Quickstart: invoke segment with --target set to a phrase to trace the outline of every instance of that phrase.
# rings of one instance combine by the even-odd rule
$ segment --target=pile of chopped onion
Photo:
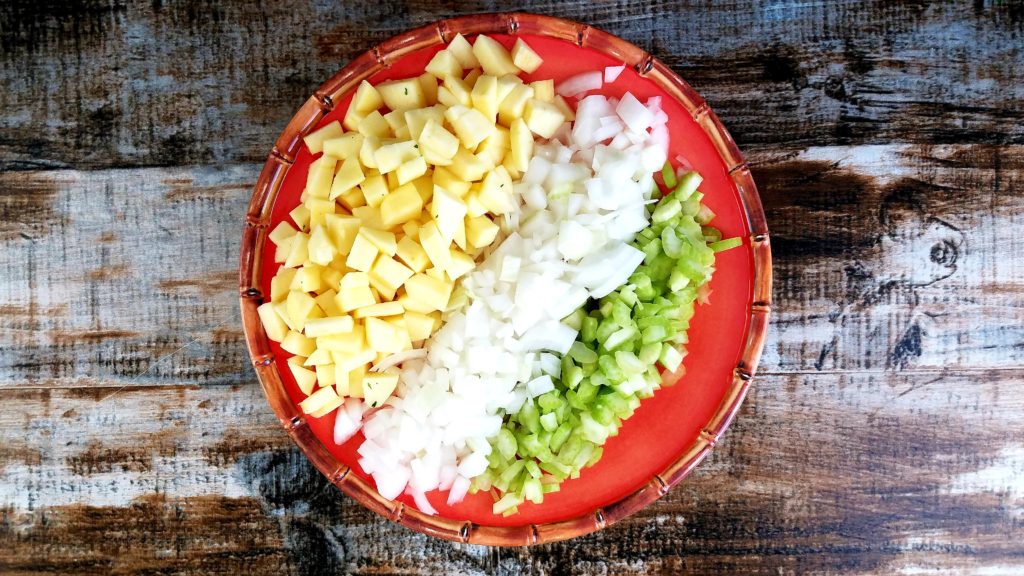
[[[399,387],[383,408],[369,415],[362,428],[366,439],[359,449],[361,467],[373,477],[382,496],[392,499],[408,491],[421,511],[435,513],[425,494],[435,489],[449,490],[448,504],[459,502],[470,488],[471,480],[488,470],[492,439],[501,431],[505,413],[516,413],[529,400],[554,390],[552,375],[577,338],[579,325],[564,321],[590,299],[605,296],[624,283],[643,260],[645,254],[630,244],[648,224],[648,205],[656,188],[653,175],[666,161],[668,136],[665,116],[656,97],[643,104],[628,92],[620,101],[593,94],[579,101],[574,125],[565,124],[548,143],[540,145],[515,190],[521,208],[506,215],[502,224],[504,239],[467,278],[453,296],[442,328],[425,344],[426,358],[402,357]],[[600,72],[579,82],[586,89],[602,80]]]

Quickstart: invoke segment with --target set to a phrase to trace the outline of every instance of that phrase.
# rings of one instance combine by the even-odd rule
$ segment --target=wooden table
[[[262,10],[248,2],[89,2],[77,7],[19,0],[0,4],[0,502],[0,574],[114,574],[591,574],[1024,574],[1024,244],[1024,10],[1019,2],[852,1],[547,3],[514,7],[584,20],[635,42],[665,60],[707,97],[752,162],[773,233],[776,312],[760,372],[741,414],[713,455],[666,498],[621,524],[583,539],[528,549],[489,549],[435,540],[383,521],[331,488],[292,445],[277,424],[249,368],[240,326],[235,277],[243,212],[265,153],[304,97],[354,55],[397,32],[462,10],[450,2],[275,3]],[[474,10],[512,9],[485,1]]]

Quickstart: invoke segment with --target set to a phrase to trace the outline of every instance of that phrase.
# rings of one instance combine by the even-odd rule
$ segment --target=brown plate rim
[[[763,208],[748,165],[728,132],[698,93],[662,62],[631,43],[592,26],[550,16],[517,12],[481,14],[450,18],[404,32],[358,56],[316,91],[300,108],[274,144],[256,184],[247,213],[240,254],[239,289],[244,333],[250,357],[268,402],[289,435],[310,460],[334,485],[369,509],[393,521],[426,534],[458,542],[498,546],[532,545],[576,537],[604,528],[651,504],[686,476],[708,455],[737,413],[754,377],[765,340],[771,308],[772,269],[769,236]],[[269,230],[271,209],[304,136],[334,107],[334,103],[359,83],[407,53],[449,41],[458,33],[534,34],[562,39],[612,56],[633,67],[642,76],[650,79],[682,104],[713,142],[738,190],[750,232],[754,269],[753,299],[745,346],[729,388],[717,410],[684,454],[634,492],[605,507],[560,522],[514,526],[492,526],[431,516],[399,502],[384,499],[372,486],[335,458],[310,430],[306,420],[287,395],[256,310],[264,299],[260,279],[262,252]]]

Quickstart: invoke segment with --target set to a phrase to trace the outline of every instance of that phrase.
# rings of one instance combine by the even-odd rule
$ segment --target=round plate
[[[268,401],[295,442],[332,482],[370,509],[414,529],[450,540],[493,545],[524,545],[570,538],[602,528],[656,500],[694,468],[715,444],[739,408],[755,370],[765,337],[770,303],[771,268],[767,229],[758,195],[749,170],[735,144],[702,98],[664,65],[632,44],[586,25],[532,14],[488,14],[446,20],[404,33],[363,54],[326,83],[299,110],[277,142],[256,185],[246,221],[241,257],[240,286],[244,325],[249,350]],[[604,457],[575,480],[566,481],[559,492],[547,494],[542,505],[522,504],[518,514],[507,517],[491,514],[492,497],[487,492],[469,496],[456,506],[447,506],[442,492],[427,495],[439,514],[433,517],[416,510],[406,495],[394,502],[382,498],[356,462],[361,433],[340,447],[332,442],[334,414],[318,419],[303,417],[296,404],[303,398],[284,362],[289,355],[267,339],[256,312],[278,267],[265,236],[298,204],[312,156],[302,145],[301,137],[319,126],[342,118],[357,84],[365,78],[372,83],[421,74],[428,60],[456,34],[486,33],[508,47],[520,36],[544,58],[544,65],[527,79],[553,78],[556,82],[579,72],[626,64],[625,71],[601,92],[614,97],[628,90],[641,99],[661,95],[671,134],[670,159],[680,157],[703,175],[704,202],[718,215],[713,223],[726,237],[743,236],[744,246],[718,254],[709,303],[698,306],[691,325],[685,376],[675,385],[666,387],[647,400],[604,447]]]

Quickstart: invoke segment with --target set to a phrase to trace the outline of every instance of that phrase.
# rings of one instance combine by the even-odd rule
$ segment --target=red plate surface
[[[507,517],[491,514],[492,496],[484,493],[469,496],[457,506],[446,506],[444,492],[427,495],[442,517],[495,526],[517,526],[557,522],[589,513],[612,503],[639,489],[685,453],[724,401],[748,338],[754,287],[754,262],[745,212],[727,166],[708,136],[682,105],[649,80],[628,66],[615,82],[602,89],[603,95],[618,96],[629,90],[641,100],[658,95],[668,116],[671,139],[670,159],[680,155],[703,175],[704,202],[718,215],[713,223],[727,237],[744,236],[744,246],[718,255],[710,303],[698,307],[690,328],[686,374],[676,385],[659,390],[654,397],[644,401],[633,417],[626,421],[619,435],[608,440],[601,462],[583,472],[580,478],[563,483],[562,491],[546,495],[542,505],[522,504],[518,514]],[[527,81],[552,78],[557,82],[577,73],[622,64],[609,56],[551,37],[520,34],[545,60],[540,69],[526,77]],[[270,230],[298,204],[313,155],[303,146],[285,179],[272,210]],[[339,461],[351,467],[353,473],[373,483],[358,465],[356,451],[363,438],[361,433],[340,447],[332,442],[334,414],[308,421],[311,430]],[[409,54],[369,79],[371,83],[417,75],[441,45]],[[303,397],[286,366],[287,353],[270,343],[287,393],[296,405]],[[263,250],[261,285],[268,286],[279,265],[273,262],[273,249]],[[351,97],[349,93],[319,125],[342,119]],[[510,47],[515,36],[490,35]],[[412,505],[411,497],[401,497],[407,505]]]

